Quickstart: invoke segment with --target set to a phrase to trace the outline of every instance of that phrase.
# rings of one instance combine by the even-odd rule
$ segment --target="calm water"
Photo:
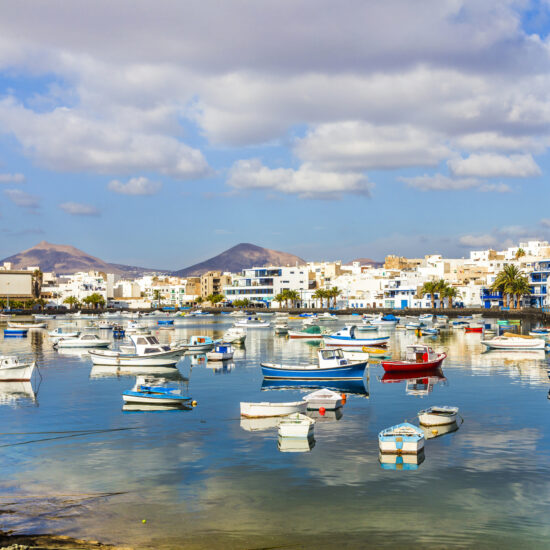
[[[0,508],[11,512],[0,515],[0,528],[36,532],[55,532],[148,548],[335,548],[394,547],[455,548],[547,548],[550,528],[550,448],[547,361],[544,352],[483,352],[479,335],[454,331],[431,342],[449,350],[442,378],[416,384],[405,381],[386,383],[381,366],[369,366],[363,389],[353,388],[339,420],[328,417],[315,424],[315,446],[307,453],[280,452],[276,428],[259,431],[239,419],[239,401],[296,400],[306,389],[262,390],[261,360],[307,361],[316,359],[316,346],[273,335],[271,330],[249,330],[245,349],[237,350],[233,363],[223,371],[210,369],[203,357],[184,357],[174,378],[199,404],[191,411],[123,412],[121,393],[134,385],[135,377],[93,371],[89,358],[62,354],[53,350],[45,331],[30,333],[28,339],[2,339],[1,354],[34,354],[43,379],[34,381],[35,394],[15,394],[0,386],[1,454]],[[458,431],[425,442],[425,459],[416,470],[383,469],[379,461],[377,434],[383,428],[416,416],[417,411],[432,404],[459,405],[464,422]],[[187,320],[174,330],[156,331],[162,341],[198,334],[220,336],[232,321],[224,319]],[[411,332],[390,331],[393,356],[417,338]]]

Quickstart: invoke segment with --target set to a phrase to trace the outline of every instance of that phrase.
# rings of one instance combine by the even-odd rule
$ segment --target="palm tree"
[[[333,306],[335,309],[336,305],[336,301],[338,297],[338,296],[342,294],[342,291],[336,287],[333,287],[329,290],[328,291],[327,296],[330,302],[330,298],[334,299],[333,300]]]
[[[526,255],[526,253],[524,249],[520,247],[516,252],[515,257],[516,260],[518,260]]]
[[[277,302],[279,305],[279,306],[285,301],[285,297],[283,293],[282,292],[278,294],[273,298],[273,301]]]
[[[210,302],[214,305],[215,305],[224,300],[225,297],[221,294],[215,294],[211,296]]]
[[[154,290],[153,294],[153,298],[155,302],[156,301],[158,306],[160,307],[162,299],[161,292],[161,291],[157,289],[158,290]]]
[[[503,297],[503,307],[508,307],[508,299],[513,295],[514,287],[514,281],[523,276],[522,272],[515,266],[511,264],[507,264],[498,274],[494,282],[491,286],[491,290],[502,293]]]
[[[289,290],[288,289],[287,294],[288,299],[292,302],[292,306],[296,308],[296,301],[300,300],[300,294],[295,290]]]
[[[447,298],[448,302],[448,307],[452,309],[453,305],[453,299],[459,298],[460,296],[460,292],[454,287],[450,286],[446,286],[441,292],[440,294],[442,303],[444,298]]]
[[[515,309],[518,309],[520,306],[522,297],[531,294],[531,289],[529,285],[528,279],[524,276],[520,276],[510,283],[510,292],[511,296],[515,297]]]
[[[325,290],[323,289],[317,289],[313,295],[312,294],[312,298],[315,300],[319,300],[321,303],[321,307],[320,305],[321,309],[323,304],[323,300],[325,297]]]
[[[74,296],[67,296],[63,301],[64,304],[68,304],[69,305],[71,310],[72,310],[74,305],[74,307],[78,307],[79,303],[79,300]]]
[[[435,310],[435,295],[439,290],[439,281],[428,281],[423,284],[419,292],[422,297],[429,293],[431,300],[431,308]]]

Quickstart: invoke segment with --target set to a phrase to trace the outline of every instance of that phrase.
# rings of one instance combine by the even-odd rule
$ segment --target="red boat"
[[[465,328],[465,332],[468,333],[482,333],[483,331],[483,327],[481,326],[466,326]]]
[[[446,353],[435,353],[431,347],[420,344],[407,346],[405,360],[397,361],[381,361],[382,366],[386,372],[413,371],[417,371],[421,370],[425,371],[438,369],[443,361],[447,357]]]

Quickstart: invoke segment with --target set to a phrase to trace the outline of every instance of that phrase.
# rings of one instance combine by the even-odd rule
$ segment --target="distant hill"
[[[277,266],[296,265],[305,265],[306,261],[294,255],[269,249],[263,248],[259,246],[247,243],[241,243],[208,260],[174,272],[175,276],[197,276],[209,271],[220,271],[239,272],[247,268],[258,266],[273,265]]]
[[[374,267],[382,267],[384,264],[384,262],[377,261],[369,258],[359,258],[351,261],[348,265],[352,265],[355,262],[359,262],[361,266],[362,265],[370,265]]]
[[[0,262],[11,262],[14,269],[24,269],[31,266],[39,266],[43,272],[54,272],[58,274],[68,274],[80,271],[88,271],[92,270],[132,277],[138,276],[144,273],[150,273],[157,270],[118,264],[111,264],[90,255],[70,245],[59,245],[42,241],[32,248],[6,258]]]

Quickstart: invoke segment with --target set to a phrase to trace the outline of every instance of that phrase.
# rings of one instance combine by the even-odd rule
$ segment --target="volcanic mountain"
[[[174,272],[175,276],[195,276],[200,275],[208,271],[219,271],[240,272],[244,269],[258,266],[259,267],[267,265],[284,266],[305,265],[306,261],[294,255],[287,253],[264,248],[250,243],[241,243],[216,256],[202,262]]]
[[[32,248],[6,258],[0,262],[12,262],[12,269],[24,269],[31,266],[39,266],[43,272],[54,272],[58,274],[69,274],[81,271],[87,271],[91,270],[128,276],[138,276],[144,273],[156,271],[151,269],[117,264],[111,264],[90,255],[70,245],[59,245],[42,241]]]
[[[382,267],[384,264],[384,262],[377,261],[369,258],[359,258],[351,261],[348,265],[352,265],[355,262],[359,262],[361,266],[362,265],[369,265],[375,267]]]

